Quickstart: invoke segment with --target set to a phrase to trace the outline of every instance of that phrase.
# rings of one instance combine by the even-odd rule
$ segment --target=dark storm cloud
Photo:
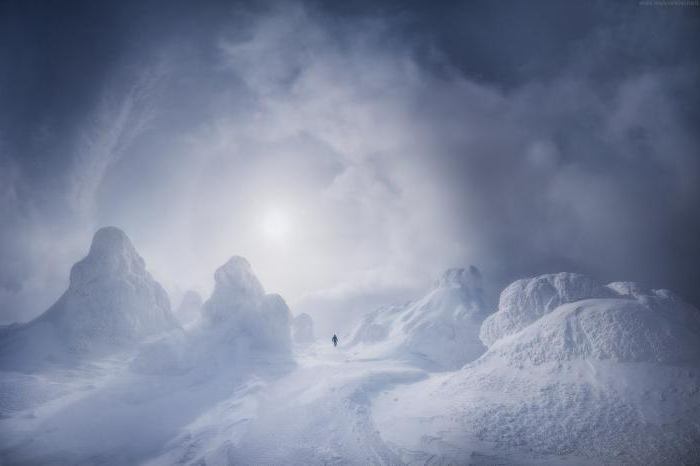
[[[520,276],[565,270],[590,272],[602,280],[635,280],[670,288],[700,303],[697,268],[700,258],[700,195],[698,191],[698,8],[641,7],[637,2],[440,2],[310,2],[306,3],[152,2],[7,2],[0,8],[0,208],[4,219],[0,233],[0,307],[5,321],[33,316],[53,300],[64,285],[68,265],[80,256],[95,226],[114,223],[125,228],[171,291],[199,284],[230,252],[247,254],[266,282],[309,310],[336,309],[338,313],[406,295],[422,287],[440,269],[472,262],[481,266],[495,289]],[[305,229],[291,250],[270,250],[250,227],[258,212],[283,199]]]

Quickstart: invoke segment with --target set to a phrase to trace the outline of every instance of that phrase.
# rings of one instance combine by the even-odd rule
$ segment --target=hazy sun
[[[280,241],[286,238],[289,234],[291,227],[289,216],[284,211],[272,209],[266,212],[262,220],[262,233],[268,240]]]

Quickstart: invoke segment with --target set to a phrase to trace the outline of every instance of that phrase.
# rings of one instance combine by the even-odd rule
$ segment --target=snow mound
[[[306,345],[312,343],[315,339],[313,327],[313,321],[310,315],[305,313],[301,313],[292,320],[292,336],[294,343],[301,345]]]
[[[60,348],[67,349],[69,353],[78,355],[97,354],[125,348],[150,336],[178,328],[178,324],[171,311],[168,296],[160,284],[154,280],[145,268],[145,262],[136,251],[128,237],[119,228],[105,227],[95,233],[88,255],[71,268],[69,289],[45,313],[6,337],[12,342],[4,342],[23,355],[34,355],[29,359],[59,358]]]
[[[538,276],[533,278],[518,280],[504,289],[501,294],[497,311],[484,320],[480,333],[480,338],[486,346],[490,346],[500,338],[515,333],[562,304],[589,298],[603,298],[615,296],[616,292],[583,275],[574,273],[558,273]]]
[[[700,427],[696,422],[700,409],[700,311],[666,290],[647,290],[635,283],[607,285],[613,297],[576,300],[561,304],[521,330],[498,339],[482,357],[456,372],[407,387],[402,387],[381,396],[375,405],[375,422],[385,440],[396,443],[402,451],[429,451],[435,453],[431,460],[439,464],[462,463],[481,455],[494,463],[548,463],[548,456],[555,462],[603,464],[695,464],[700,457]],[[529,302],[545,310],[548,304],[534,299]],[[577,290],[601,291],[589,283]],[[416,461],[408,452],[404,462]],[[523,290],[533,281],[517,284]],[[405,434],[420,431],[420,438]]]
[[[682,364],[700,360],[700,322],[695,315],[687,315],[683,309],[670,306],[664,310],[635,299],[589,299],[563,305],[517,334],[498,340],[489,350],[512,362],[540,364],[547,362],[587,359],[610,360],[621,362],[652,362],[674,364]]]
[[[189,290],[184,295],[180,304],[175,312],[175,314],[181,324],[188,324],[200,318],[202,310],[203,302],[201,295],[195,291]]]
[[[484,310],[482,280],[481,275],[477,268],[472,266],[468,269],[451,269],[446,271],[435,283],[432,289],[422,298],[404,305],[382,307],[367,315],[352,335],[349,345],[357,347],[358,352],[375,357],[394,357],[402,359],[412,359],[423,364],[441,369],[452,369],[457,368],[481,355],[485,349],[478,337],[480,324],[485,316]]]

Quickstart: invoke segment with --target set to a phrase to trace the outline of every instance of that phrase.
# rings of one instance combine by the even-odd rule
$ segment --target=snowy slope
[[[171,311],[168,296],[160,284],[153,279],[146,269],[144,260],[138,254],[128,238],[120,229],[106,226],[95,233],[88,255],[71,268],[69,288],[52,307],[32,322],[6,330],[0,338],[1,351],[0,366],[17,368],[21,370],[46,362],[67,360],[73,356],[98,355],[126,348],[150,336],[177,329],[179,326]]]
[[[474,266],[469,269],[449,269],[438,279],[431,290],[422,298],[404,305],[383,307],[367,315],[355,331],[349,344],[357,354],[367,357],[389,357],[412,360],[424,366],[440,369],[456,369],[480,356],[485,350],[478,337],[480,324],[485,316],[481,275]]]
[[[394,390],[378,398],[374,406],[374,419],[385,440],[395,445],[405,462],[420,462],[430,455],[436,463],[474,461],[516,463],[572,462],[590,464],[690,464],[700,460],[700,427],[697,423],[700,408],[700,312],[666,290],[644,290],[637,284],[633,294],[612,283],[610,297],[586,299],[585,294],[577,293],[578,300],[556,306],[547,313],[541,296],[522,295],[517,301],[524,315],[546,314],[520,330],[497,339],[481,358],[452,374],[435,376],[428,381]],[[506,314],[498,319],[508,329],[523,321],[506,306],[497,311]],[[594,296],[600,293],[600,286],[590,286],[589,291]],[[522,303],[541,307],[529,310]],[[539,287],[529,287],[530,292],[537,294]],[[529,290],[518,283],[518,290]]]

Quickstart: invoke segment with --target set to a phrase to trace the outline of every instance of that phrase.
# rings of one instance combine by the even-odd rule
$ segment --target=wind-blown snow
[[[446,271],[435,283],[432,289],[422,298],[404,305],[383,307],[367,315],[355,331],[349,344],[359,354],[369,357],[390,357],[413,360],[424,366],[430,366],[441,369],[455,369],[481,355],[485,350],[478,337],[480,324],[485,316],[481,275],[477,268],[472,266],[468,269],[451,269]]]

